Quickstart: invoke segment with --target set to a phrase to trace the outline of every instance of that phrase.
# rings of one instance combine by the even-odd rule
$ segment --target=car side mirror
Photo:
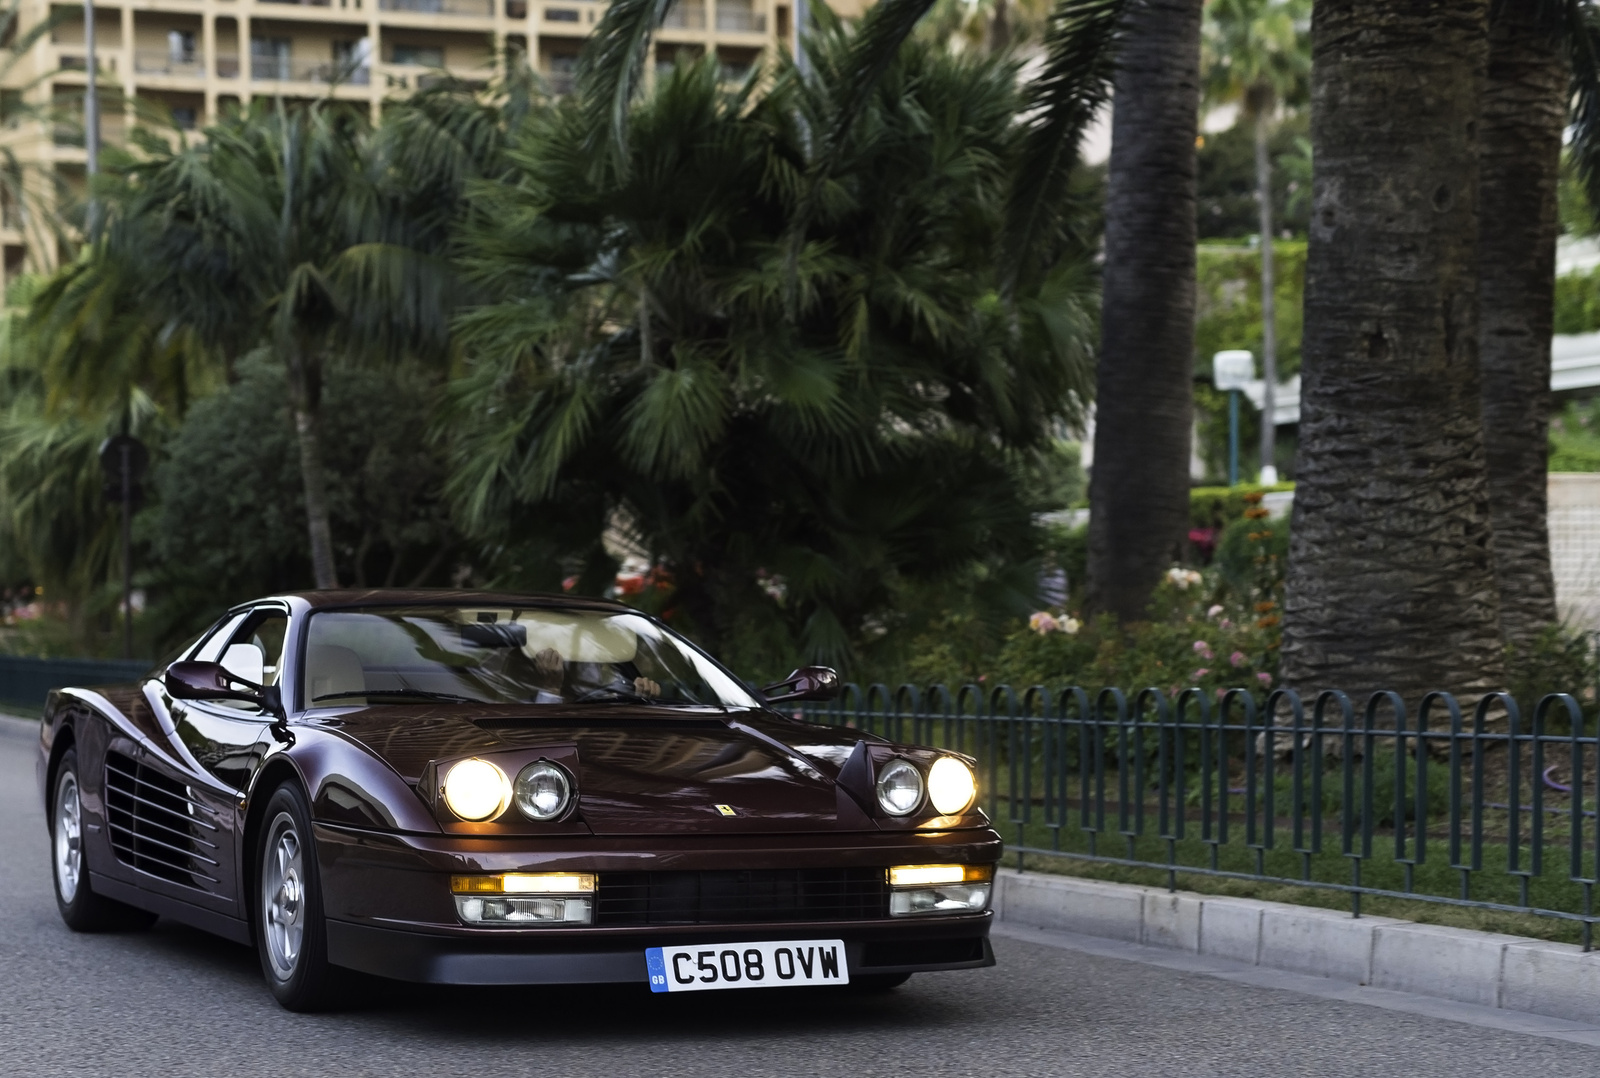
[[[820,666],[810,666],[797,669],[786,678],[763,688],[762,692],[768,703],[788,701],[825,701],[835,699],[841,690],[838,674],[833,668]]]
[[[170,665],[165,672],[163,681],[172,698],[199,700],[234,699],[254,703],[270,713],[281,717],[283,712],[280,693],[277,686],[262,686],[243,679],[227,670],[220,662],[180,661]]]

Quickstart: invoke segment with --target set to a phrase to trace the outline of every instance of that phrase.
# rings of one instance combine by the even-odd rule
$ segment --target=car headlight
[[[970,807],[976,797],[976,782],[971,768],[962,761],[953,757],[946,756],[938,759],[930,769],[928,777],[928,789],[930,800],[939,813],[947,816],[960,814]]]
[[[540,760],[525,767],[519,772],[514,785],[514,801],[520,812],[530,820],[545,821],[555,819],[565,812],[571,800],[572,784],[564,769],[546,760]]]
[[[876,784],[876,793],[878,801],[883,810],[893,816],[904,816],[916,810],[923,798],[924,786],[922,775],[913,764],[903,759],[894,759],[885,764],[879,772]]]
[[[510,802],[512,794],[511,785],[505,773],[493,763],[475,757],[455,763],[447,772],[443,784],[443,798],[449,810],[462,820],[477,822],[492,819],[502,814]]]

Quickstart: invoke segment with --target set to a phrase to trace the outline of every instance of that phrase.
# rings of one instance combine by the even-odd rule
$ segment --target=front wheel
[[[292,1012],[324,1009],[331,1001],[335,973],[327,960],[326,934],[314,842],[304,797],[296,786],[287,783],[274,791],[269,800],[257,853],[257,945],[263,972],[277,1002]]]
[[[156,921],[157,915],[107,898],[92,891],[84,852],[81,789],[78,760],[75,748],[69,748],[63,755],[57,769],[51,808],[52,873],[55,895],[61,917],[68,927],[79,932],[146,929]]]

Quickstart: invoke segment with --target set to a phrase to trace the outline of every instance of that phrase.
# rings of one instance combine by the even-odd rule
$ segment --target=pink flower
[[[1209,660],[1213,658],[1214,654],[1207,642],[1203,640],[1196,640],[1193,644],[1193,650],[1202,657]]]
[[[1265,686],[1270,686],[1273,679],[1269,672],[1258,672],[1256,675],[1257,679]]]
[[[1059,624],[1055,618],[1047,612],[1041,611],[1033,614],[1029,620],[1029,625],[1032,630],[1042,635],[1055,631],[1059,628]]]
[[[1230,661],[1233,666],[1237,667],[1245,663],[1247,657],[1240,651],[1234,651],[1230,657]]]
[[[1230,619],[1223,618],[1219,623],[1219,627],[1224,630],[1230,630],[1233,628],[1233,624]]]
[[[1210,618],[1214,618],[1225,610],[1221,604],[1215,604],[1208,609],[1206,617]]]
[[[1196,681],[1204,677],[1210,673],[1209,668],[1200,668],[1193,672],[1190,679]]]

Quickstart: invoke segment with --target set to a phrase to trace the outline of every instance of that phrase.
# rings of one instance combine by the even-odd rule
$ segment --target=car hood
[[[576,713],[568,709],[421,708],[392,705],[371,707],[319,721],[366,746],[414,786],[430,761],[544,746],[576,748],[579,817],[594,834],[731,833],[876,829],[869,814],[834,781],[858,741],[870,735],[792,722],[764,713],[586,706]]]

